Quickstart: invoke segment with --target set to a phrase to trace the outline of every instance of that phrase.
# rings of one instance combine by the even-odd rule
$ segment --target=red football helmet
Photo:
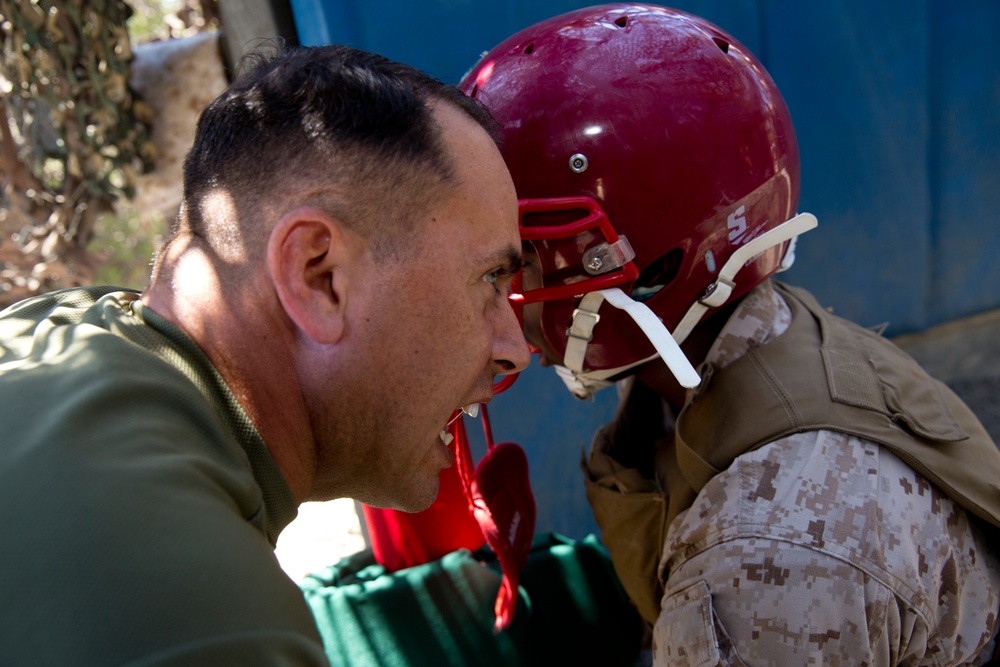
[[[782,96],[761,64],[744,46],[708,21],[674,9],[642,4],[608,4],[570,12],[522,30],[488,52],[463,79],[459,87],[490,108],[502,128],[502,150],[521,201],[521,234],[536,249],[544,288],[522,294],[522,302],[542,301],[541,327],[545,339],[575,374],[605,379],[677,347],[706,312],[746,293],[790,261],[789,239],[816,224],[812,216],[802,216],[772,234],[795,214],[799,190],[799,156],[792,123]],[[664,358],[684,385],[698,383],[686,359],[676,366]],[[674,332],[669,344],[656,340],[656,329]],[[615,307],[598,310],[606,298]]]

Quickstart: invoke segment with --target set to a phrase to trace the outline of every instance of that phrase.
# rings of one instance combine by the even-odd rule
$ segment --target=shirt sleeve
[[[912,610],[901,607],[889,588],[843,561],[803,546],[765,539],[751,538],[730,540],[699,553],[671,575],[672,585],[664,596],[660,616],[654,628],[655,665],[725,666],[750,665],[895,665],[901,648],[926,642],[928,624]]]
[[[665,582],[660,615],[654,627],[655,665],[869,665],[876,667],[900,664],[975,665],[992,652],[1000,600],[1000,560],[986,533],[969,515],[892,453],[874,443],[840,433],[820,431],[794,435],[743,455],[702,489],[693,505],[670,524],[659,571]]]
[[[6,665],[293,665],[307,667],[327,664],[318,629],[300,590],[282,571],[265,534],[254,522],[264,509],[262,494],[244,453],[189,381],[155,363],[140,365],[110,355],[96,356],[84,349],[73,357],[75,365],[40,365],[29,373],[7,373],[0,395],[7,415],[13,414],[0,454],[0,521],[7,534],[3,556],[8,575],[0,579],[0,641]],[[87,366],[89,359],[103,359],[100,366]]]

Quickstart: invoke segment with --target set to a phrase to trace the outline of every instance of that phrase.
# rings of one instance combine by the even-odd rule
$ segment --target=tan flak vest
[[[587,495],[623,585],[647,621],[655,622],[663,589],[656,572],[668,524],[691,503],[704,485],[740,455],[800,431],[829,430],[851,434],[883,445],[965,509],[994,526],[1000,526],[1000,452],[970,409],[942,383],[930,377],[914,360],[881,336],[827,312],[805,291],[774,283],[775,289],[790,307],[793,317],[789,330],[721,369],[705,363],[699,370],[704,380],[688,397],[673,434],[649,432],[649,410],[653,408],[651,392],[627,397],[614,422],[598,434],[587,466]],[[629,451],[636,446],[653,448],[646,453]]]

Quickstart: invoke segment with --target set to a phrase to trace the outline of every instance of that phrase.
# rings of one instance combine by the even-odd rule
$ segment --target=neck
[[[291,328],[283,322],[283,314],[268,289],[251,278],[234,279],[194,242],[188,240],[166,248],[150,286],[142,296],[143,303],[186,333],[206,354],[258,431],[283,474],[297,502],[304,500],[312,483],[315,467],[311,435],[292,357],[296,342]]]
[[[681,345],[681,349],[696,368],[705,361],[714,342],[738,305],[738,301],[713,312],[698,324]],[[640,367],[636,374],[636,378],[659,394],[663,398],[676,414],[683,408],[686,400],[687,390],[681,386],[663,361],[656,359]]]

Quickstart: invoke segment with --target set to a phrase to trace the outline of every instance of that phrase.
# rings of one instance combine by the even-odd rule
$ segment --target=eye
[[[510,273],[505,267],[501,267],[489,272],[482,279],[489,283],[498,294],[502,294],[506,296],[510,291]]]
[[[521,269],[522,265],[522,259],[519,253],[513,248],[508,248],[499,253],[502,258],[499,262],[495,260],[484,265],[484,269],[489,269],[482,275],[481,280],[492,288],[494,296],[505,302],[510,294],[512,287],[512,282]]]
[[[505,297],[510,295],[511,283],[514,273],[508,267],[499,267],[483,276],[483,280],[491,285],[497,293]]]

